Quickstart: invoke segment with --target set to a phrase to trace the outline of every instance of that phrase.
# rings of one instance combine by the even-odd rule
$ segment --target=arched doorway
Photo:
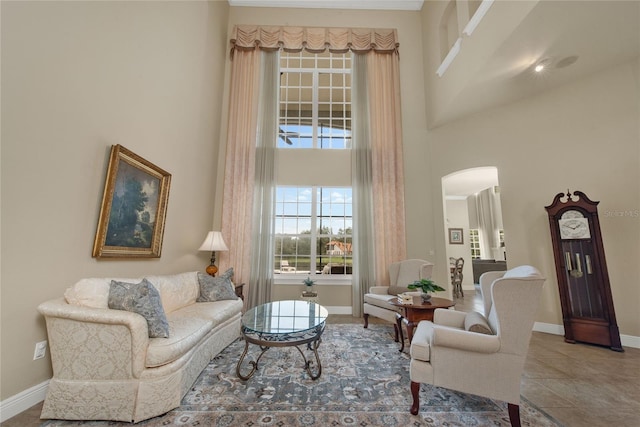
[[[462,285],[462,290],[474,290],[481,272],[506,269],[506,248],[504,241],[498,171],[496,167],[490,166],[461,170],[442,177],[445,243],[447,259],[454,258],[461,258],[465,260]]]

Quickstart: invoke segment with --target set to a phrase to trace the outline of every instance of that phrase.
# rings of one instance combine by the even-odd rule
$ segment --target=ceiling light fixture
[[[536,73],[540,73],[541,72],[551,63],[551,59],[550,58],[546,58],[542,60],[541,60],[535,65],[534,70]]]

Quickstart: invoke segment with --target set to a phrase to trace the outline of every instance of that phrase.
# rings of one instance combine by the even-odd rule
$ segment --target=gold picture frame
[[[93,258],[158,258],[161,254],[163,236],[170,185],[172,175],[122,146],[118,144],[111,147],[111,151],[93,250]]]

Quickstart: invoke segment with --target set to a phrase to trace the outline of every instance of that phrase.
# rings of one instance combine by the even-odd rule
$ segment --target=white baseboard
[[[329,314],[352,315],[352,307],[350,306],[325,306]]]
[[[547,333],[557,335],[564,335],[564,327],[561,325],[552,324],[537,322],[535,322],[533,330],[535,331]],[[623,347],[640,348],[640,337],[636,336],[627,335],[621,334],[620,337],[621,343]]]
[[[561,325],[552,324],[539,322],[535,322],[534,325],[533,330],[539,332],[547,333],[557,335],[564,335],[564,327]]]
[[[45,398],[49,383],[49,380],[46,381],[28,389],[23,391],[0,402],[0,422],[4,422],[9,419],[22,412],[43,401]]]

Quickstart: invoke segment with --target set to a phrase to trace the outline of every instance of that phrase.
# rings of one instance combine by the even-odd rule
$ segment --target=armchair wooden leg
[[[412,415],[417,415],[419,411],[419,399],[420,383],[412,381],[411,382],[410,387],[413,400],[412,407],[411,405],[410,411]]]
[[[395,342],[399,342],[399,337],[398,328],[397,324],[394,324],[394,333],[395,335],[394,340]]]
[[[364,313],[363,315],[364,323],[364,328],[368,328],[368,321],[369,315],[368,313]]]
[[[519,410],[519,405],[508,403],[508,410],[510,422],[512,427],[521,427],[521,424]]]

